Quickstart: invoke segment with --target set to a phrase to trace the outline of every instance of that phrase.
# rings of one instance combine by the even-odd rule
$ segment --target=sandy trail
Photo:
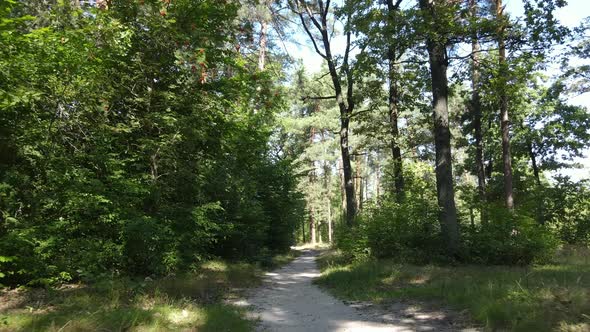
[[[234,304],[251,307],[251,317],[259,319],[258,331],[361,331],[366,332],[389,331],[468,331],[454,325],[444,312],[436,311],[425,312],[414,306],[398,303],[385,307],[377,308],[360,304],[348,305],[328,294],[313,284],[312,280],[320,275],[315,261],[317,252],[312,250],[304,250],[301,255],[289,264],[278,270],[267,273],[264,283],[261,287],[250,292],[246,299]]]

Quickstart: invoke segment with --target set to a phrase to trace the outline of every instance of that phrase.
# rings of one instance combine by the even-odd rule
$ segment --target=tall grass
[[[317,282],[342,299],[382,302],[398,299],[434,300],[459,310],[468,310],[474,319],[491,330],[504,329],[515,331],[590,331],[590,259],[587,251],[580,250],[576,252],[569,251],[560,255],[560,261],[549,265],[526,267],[488,266],[420,266],[400,264],[390,260],[369,260],[353,263],[343,262],[338,252],[332,252],[319,259],[323,273]]]
[[[149,278],[139,280],[123,279],[104,280],[90,285],[67,285],[54,289],[7,290],[0,292],[0,331],[58,331],[62,332],[85,331],[251,331],[254,323],[246,318],[244,309],[224,304],[223,299],[238,295],[239,290],[258,285],[263,271],[259,264],[237,263],[228,263],[221,261],[210,261],[200,265],[198,269],[192,273],[153,280]],[[289,262],[294,256],[294,252],[269,258],[268,269]]]

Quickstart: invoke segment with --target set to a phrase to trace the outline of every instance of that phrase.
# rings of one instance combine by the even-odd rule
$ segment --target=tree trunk
[[[536,180],[537,192],[539,196],[538,203],[538,214],[537,218],[538,223],[542,225],[545,224],[544,209],[544,204],[543,187],[540,180],[540,171],[538,165],[536,161],[536,155],[535,155],[532,143],[530,139],[527,140],[527,145],[529,156],[531,160],[533,171],[534,176]]]
[[[346,221],[345,217],[346,205],[346,200],[345,183],[343,171],[342,161],[341,159],[337,162],[339,162],[339,169],[338,167],[339,173],[340,184],[341,194],[341,209],[343,220],[341,221]]]
[[[377,162],[376,166],[375,175],[375,202],[377,203],[379,199],[380,193],[381,172],[379,163]],[[377,160],[379,160],[379,151],[377,151]]]
[[[403,199],[404,188],[403,167],[403,163],[399,143],[398,112],[399,90],[397,89],[396,78],[397,70],[395,62],[396,62],[396,53],[394,47],[390,46],[387,53],[388,67],[388,79],[389,83],[388,92],[388,105],[389,111],[390,129],[392,137],[391,146],[393,162],[394,191],[399,202]],[[394,16],[398,9],[399,5],[395,6],[392,0],[388,0],[387,3],[390,23],[396,18]]]
[[[303,243],[306,243],[305,225],[305,220],[303,219],[301,224],[302,236]]]
[[[331,202],[329,202],[327,207],[328,209],[328,231],[328,242],[331,243],[333,242],[332,216],[331,207]]]
[[[356,168],[354,180],[355,178],[355,180],[356,198],[356,208],[359,212],[362,208],[362,179],[360,166],[361,162],[360,159],[360,155],[356,155],[355,158],[355,168]]]
[[[302,26],[313,43],[316,52],[326,60],[328,67],[340,113],[340,147],[342,159],[342,166],[346,199],[346,223],[350,228],[353,224],[356,213],[355,198],[355,194],[350,157],[349,144],[349,128],[350,116],[354,110],[353,85],[353,77],[352,72],[349,66],[349,57],[351,46],[351,31],[346,32],[346,51],[340,67],[337,69],[335,61],[331,52],[331,35],[329,28],[328,16],[330,1],[325,2],[321,1],[317,1],[317,8],[311,9],[307,1],[301,0],[290,2],[295,8],[295,12],[300,16]],[[324,53],[320,51],[316,38],[310,30],[307,24],[308,20],[304,19],[304,12],[320,34]],[[343,93],[342,85],[339,70],[342,70],[346,75],[346,97]],[[348,26],[351,20],[351,13],[348,13],[346,25]],[[316,15],[319,14],[319,22]]]
[[[349,139],[348,137],[349,133],[349,115],[342,101],[342,92],[340,88],[334,90],[336,90],[337,99],[339,104],[341,120],[340,139],[340,145],[342,160],[342,167],[344,179],[344,184],[346,203],[346,222],[348,226],[352,226],[356,215],[355,196],[355,191],[353,182],[351,160],[350,162]],[[333,62],[330,67],[332,67],[332,71],[337,75]],[[340,84],[333,83],[335,86]],[[332,80],[335,82],[340,80]]]
[[[506,59],[505,34],[505,25],[503,21],[503,9],[502,0],[495,0],[496,10],[496,16],[499,24],[498,35],[498,44],[499,54],[498,61],[499,65],[501,82],[499,85],[500,113],[501,121],[502,148],[503,166],[504,181],[505,203],[506,207],[511,210],[514,209],[513,186],[513,179],[511,158],[510,137],[510,125],[508,109],[508,100],[505,88],[506,84],[508,84],[507,79],[508,73]]]
[[[327,209],[327,216],[328,238],[328,242],[331,243],[332,241],[332,216],[331,205],[332,201],[331,180],[330,182],[331,174],[331,170],[329,162],[326,160],[324,160],[324,185],[326,189]],[[324,136],[322,132],[323,139],[324,141]]]
[[[527,145],[529,156],[531,160],[533,171],[534,176],[536,180],[537,185],[541,187],[540,174],[539,168],[536,161],[536,157],[533,148],[531,140],[527,140]]]
[[[268,23],[265,19],[260,22],[261,26],[260,34],[259,47],[258,68],[260,71],[264,70],[266,57],[267,45],[267,37]]]
[[[313,208],[310,207],[309,214],[309,225],[311,241],[311,244],[316,244],[316,225],[314,217],[314,213]]]
[[[431,75],[433,100],[434,132],[436,156],[435,167],[437,186],[437,200],[440,208],[439,217],[443,236],[448,254],[452,256],[458,254],[459,242],[459,228],[454,197],[453,177],[451,159],[451,146],[448,113],[448,87],[447,72],[448,62],[446,54],[446,45],[438,35],[434,38],[430,37],[427,40],[427,45]],[[427,11],[432,17],[436,17],[436,10],[429,0],[420,0],[420,6],[423,11]],[[435,31],[441,31],[434,25]]]
[[[481,122],[482,118],[482,112],[481,99],[479,89],[480,82],[479,59],[480,46],[476,30],[472,34],[472,85],[471,108],[476,151],[475,152],[475,163],[478,182],[478,191],[481,223],[485,223],[487,218],[486,217],[485,205],[486,201],[485,186],[485,173],[483,157],[483,151],[482,126]],[[477,18],[477,5],[476,0],[469,0],[469,6],[472,17]]]
[[[340,145],[342,160],[346,201],[346,222],[349,227],[353,225],[356,214],[355,196],[355,192],[352,174],[352,170],[349,147],[349,117],[354,107],[352,102],[352,98],[348,98],[348,103],[345,102],[341,84],[340,78],[331,54],[330,38],[326,27],[322,32],[322,38],[330,75],[332,80],[338,105],[340,112]],[[352,82],[347,82],[349,90],[352,90]]]

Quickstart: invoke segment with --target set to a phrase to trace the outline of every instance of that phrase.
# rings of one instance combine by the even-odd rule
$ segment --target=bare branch
[[[323,53],[320,50],[316,42],[315,38],[309,29],[306,23],[302,13],[299,12],[298,14],[300,18],[302,25],[305,31],[309,37],[312,42],[316,52],[318,54],[323,58],[327,60],[327,56]]]
[[[335,95],[331,96],[304,96],[300,99],[303,101],[312,100],[324,100],[331,99],[335,99],[338,97]]]
[[[301,2],[306,12],[310,18],[313,24],[315,25],[318,30],[323,31],[322,27],[321,26],[317,20],[314,15],[309,8],[306,2],[307,1],[297,1],[298,3]]]

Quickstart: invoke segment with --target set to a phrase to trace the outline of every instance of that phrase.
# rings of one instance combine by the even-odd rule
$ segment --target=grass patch
[[[587,260],[571,259],[550,265],[525,267],[489,266],[420,266],[400,264],[390,260],[370,260],[351,263],[344,261],[339,251],[329,251],[320,257],[319,265],[323,272],[317,283],[325,287],[335,295],[341,299],[380,302],[397,299],[435,300],[459,310],[468,310],[474,319],[491,329],[506,329],[514,331],[590,331],[590,265]]]
[[[178,330],[197,331],[251,331],[254,325],[253,321],[247,319],[243,309],[224,304],[222,299],[238,295],[239,290],[259,285],[264,270],[259,264],[237,263],[229,263],[222,261],[210,261],[202,264],[196,272],[154,280],[136,280],[126,279],[106,280],[90,285],[67,285],[53,289],[4,290],[0,295],[0,331],[174,331]],[[272,257],[272,268],[290,262],[297,254],[294,252]]]

